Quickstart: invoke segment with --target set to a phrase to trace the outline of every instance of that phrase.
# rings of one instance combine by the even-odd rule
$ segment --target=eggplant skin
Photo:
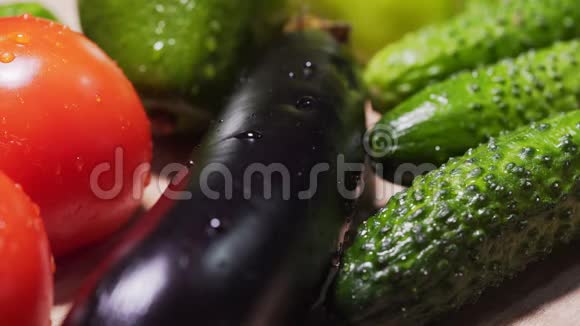
[[[363,99],[357,71],[348,53],[326,33],[319,31],[302,31],[286,35],[265,55],[243,79],[204,144],[195,165],[190,172],[188,188],[192,199],[172,202],[163,200],[137,224],[134,236],[126,238],[121,249],[102,266],[104,272],[88,284],[63,325],[135,326],[146,325],[301,325],[318,297],[331,265],[341,227],[352,211],[354,199],[346,199],[338,188],[354,189],[358,179],[357,171],[342,177],[339,161],[362,164],[364,160],[361,143],[364,128]],[[248,168],[260,163],[269,168],[283,166],[288,173],[271,173],[271,181],[264,184],[265,174],[255,173],[245,180]],[[311,189],[311,173],[316,166],[328,166],[328,171],[316,174],[316,190],[308,200],[304,198],[304,190]],[[231,173],[231,184],[219,173],[206,173],[211,166],[220,166]],[[204,194],[204,186],[219,194],[218,198]]]

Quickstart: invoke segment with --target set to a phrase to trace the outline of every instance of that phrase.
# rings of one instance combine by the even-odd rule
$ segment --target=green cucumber
[[[238,72],[249,54],[259,43],[267,41],[281,29],[284,0],[249,0],[241,1],[219,0],[79,0],[79,7],[81,22],[85,34],[99,45],[116,61],[141,94],[149,111],[168,110],[178,115],[183,128],[192,129],[207,127],[207,118],[213,116],[226,98]]]
[[[376,126],[370,142],[376,161],[384,164],[403,163],[429,163],[440,165],[451,157],[463,154],[469,148],[474,147],[505,130],[513,130],[520,126],[543,119],[553,114],[578,109],[580,96],[580,41],[570,41],[556,44],[550,48],[535,52],[528,52],[515,59],[506,59],[495,65],[459,74],[445,81],[428,87],[383,116]],[[389,142],[381,141],[386,132],[393,139]]]
[[[29,14],[33,16],[47,19],[57,21],[57,19],[53,13],[41,5],[34,2],[28,3],[18,3],[3,5],[0,6],[0,17],[4,17],[17,16],[24,14]]]
[[[373,96],[375,107],[378,111],[385,112],[432,82],[444,79],[462,70],[475,68],[479,65],[493,63],[505,58],[513,57],[529,49],[546,47],[559,40],[567,40],[580,36],[580,2],[576,0],[503,0],[473,4],[471,9],[444,24],[430,27],[409,35],[397,43],[388,46],[376,55],[369,64],[364,77]]]
[[[502,136],[467,153],[464,157],[453,159],[439,169],[417,179],[411,188],[394,196],[383,210],[362,225],[354,242],[344,255],[343,268],[338,277],[334,299],[336,310],[346,318],[364,325],[381,325],[388,322],[407,324],[421,324],[476,298],[485,288],[495,285],[551,251],[553,247],[566,243],[580,234],[580,111],[573,111]]]

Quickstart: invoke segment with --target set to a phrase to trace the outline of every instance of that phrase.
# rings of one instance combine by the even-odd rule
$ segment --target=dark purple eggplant
[[[336,253],[340,231],[347,217],[353,213],[353,198],[346,198],[344,191],[356,188],[358,172],[341,173],[345,165],[340,162],[363,164],[361,140],[364,127],[362,95],[357,72],[347,51],[329,35],[320,31],[302,31],[286,35],[250,71],[235,92],[211,135],[206,140],[190,173],[187,189],[192,194],[189,200],[163,201],[138,223],[139,235],[127,238],[123,247],[129,248],[109,259],[97,281],[89,283],[64,324],[68,326],[223,325],[298,325],[303,322],[320,294]],[[231,174],[230,183],[223,174]],[[250,174],[255,167],[259,172]]]

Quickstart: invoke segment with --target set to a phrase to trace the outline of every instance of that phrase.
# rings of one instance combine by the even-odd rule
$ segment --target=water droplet
[[[171,38],[167,41],[168,45],[173,46],[176,44],[176,40],[173,38]]]
[[[294,72],[290,72],[288,75],[290,79],[295,79],[295,73]]]
[[[441,150],[441,147],[440,146],[436,146],[435,148],[435,152],[436,150],[437,152]]]
[[[308,110],[312,109],[315,105],[316,103],[316,99],[311,96],[304,96],[298,100],[296,104],[296,107],[299,109],[304,110]]]
[[[85,164],[85,163],[82,157],[78,156],[75,159],[75,165],[77,172],[82,172],[84,168]]]
[[[164,47],[164,42],[162,41],[158,41],[154,43],[153,47],[155,51],[159,51],[163,49]]]
[[[411,84],[407,83],[402,83],[397,86],[397,90],[399,93],[406,94],[410,93],[413,89],[413,87]]]
[[[305,78],[307,78],[307,79],[313,76],[315,68],[315,67],[313,63],[309,61],[307,61],[304,66],[304,70],[303,71]]]
[[[5,52],[0,55],[0,62],[5,63],[9,63],[11,62],[15,59],[15,55],[11,52]]]
[[[20,17],[25,20],[27,20],[31,18],[32,16],[28,13],[26,13],[20,16]]]
[[[22,33],[17,33],[13,35],[12,38],[17,44],[24,45],[29,43],[30,41],[30,37],[28,34]]]
[[[242,139],[251,140],[257,140],[262,138],[264,136],[260,133],[255,131],[246,131],[248,132],[244,132],[236,136],[236,138],[242,140]]]
[[[165,12],[165,8],[162,4],[158,4],[155,6],[155,10],[159,13],[161,13]]]
[[[221,225],[221,221],[219,219],[215,218],[214,218],[210,220],[210,226],[215,229],[218,229]]]
[[[475,168],[468,173],[468,177],[470,178],[474,178],[478,177],[483,173],[483,169],[479,167]]]
[[[480,91],[481,88],[480,87],[478,84],[473,84],[469,86],[470,91],[475,93]]]
[[[96,94],[95,97],[97,103],[101,103],[102,101],[102,99],[100,95]]]
[[[415,201],[419,202],[423,201],[424,197],[423,193],[419,190],[416,190],[413,194]]]

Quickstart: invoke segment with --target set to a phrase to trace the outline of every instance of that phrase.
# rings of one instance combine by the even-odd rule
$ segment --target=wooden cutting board
[[[527,270],[511,280],[507,281],[498,288],[488,290],[477,303],[469,305],[458,311],[445,316],[435,325],[494,325],[559,326],[580,325],[580,241],[556,251],[552,255],[542,262],[531,265]],[[55,278],[55,306],[53,310],[53,325],[58,326],[70,308],[70,304],[83,280],[90,275],[100,260],[107,255],[122,236],[123,231],[104,243],[81,252],[58,262]],[[154,165],[159,167],[168,162],[184,162],[192,146],[166,140],[156,143],[156,161]],[[78,16],[76,10],[76,0],[37,0],[53,10],[61,20],[75,29],[79,30]],[[153,204],[159,195],[159,191],[155,187],[148,189],[144,204],[145,209]],[[386,184],[377,179],[379,184],[390,189],[386,197],[376,204],[382,204],[392,193],[402,188]],[[0,0],[0,4],[17,2],[13,0]],[[369,114],[369,124],[378,116]]]

